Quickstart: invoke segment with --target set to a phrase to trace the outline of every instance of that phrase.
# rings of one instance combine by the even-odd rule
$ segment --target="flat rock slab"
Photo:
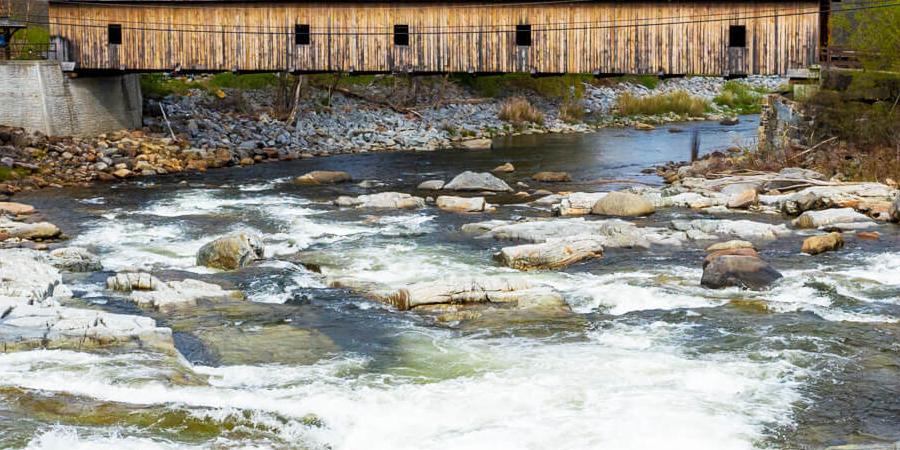
[[[603,254],[603,241],[598,239],[584,238],[572,238],[568,239],[549,240],[543,243],[533,244],[527,244],[502,248],[496,256],[504,265],[520,270],[556,269],[568,266],[578,262],[590,259],[601,258]]]
[[[841,208],[837,209],[831,209],[816,211],[807,211],[802,213],[798,218],[793,221],[794,226],[801,228],[816,228],[836,225],[841,224],[851,224],[856,223],[861,224],[874,225],[874,222],[867,216],[857,212],[852,208]]]
[[[196,305],[198,300],[205,299],[239,300],[244,298],[240,291],[225,290],[221,286],[214,284],[192,279],[164,282],[149,274],[141,272],[120,273],[107,279],[107,288],[116,291],[131,292],[130,299],[141,306],[164,310],[179,307]]]
[[[715,238],[713,235],[725,235],[738,237],[742,239],[773,239],[790,234],[790,230],[783,224],[776,225],[745,220],[694,219],[696,220],[676,220],[672,221],[673,228],[680,231],[688,232],[690,237],[692,231],[702,233],[697,235],[700,239],[703,234],[709,235]]]
[[[522,278],[516,277],[464,277],[436,281],[413,283],[399,289],[381,299],[404,311],[425,305],[444,304],[492,303],[498,303],[526,307],[555,305],[561,306],[566,304],[561,294],[547,286],[534,284]]]
[[[0,296],[15,297],[21,298],[23,302],[32,301],[40,302],[57,294],[62,288],[61,276],[57,269],[50,265],[45,254],[34,250],[24,249],[2,249],[0,253]]]
[[[156,326],[156,322],[150,318],[140,316],[116,314],[93,310],[64,307],[56,305],[43,306],[26,304],[17,299],[0,298],[0,311],[5,317],[0,323],[0,347],[4,352],[28,350],[38,348],[86,350],[112,346],[133,346],[172,354],[176,353],[170,329]]]
[[[31,214],[36,210],[33,206],[25,204],[14,202],[0,202],[0,214],[4,213],[14,215],[24,215]]]
[[[312,171],[294,179],[294,184],[305,185],[333,184],[353,181],[352,180],[352,176],[346,172],[340,171]]]
[[[436,206],[440,209],[453,212],[481,212],[493,210],[492,206],[486,202],[484,197],[468,197],[446,196],[439,196],[436,200]]]
[[[61,233],[60,229],[54,224],[47,222],[26,223],[9,220],[0,216],[0,235],[5,235],[9,238],[16,238],[32,240],[37,239],[49,239],[58,237]]]

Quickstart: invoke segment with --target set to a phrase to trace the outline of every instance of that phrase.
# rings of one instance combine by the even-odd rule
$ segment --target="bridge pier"
[[[138,75],[132,74],[122,75],[70,78],[63,73],[58,61],[5,61],[0,61],[0,99],[0,125],[16,126],[54,136],[74,135],[78,136],[93,135],[123,129],[133,129],[142,127],[142,100]]]

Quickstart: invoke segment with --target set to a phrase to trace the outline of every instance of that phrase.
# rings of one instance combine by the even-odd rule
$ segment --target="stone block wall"
[[[80,136],[93,135],[123,129],[141,128],[142,101],[138,76],[133,74],[109,76],[70,78],[63,73],[57,61],[0,61],[0,124],[20,127],[54,136],[76,135]]]

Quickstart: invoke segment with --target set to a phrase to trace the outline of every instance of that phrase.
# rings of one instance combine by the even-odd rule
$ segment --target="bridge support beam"
[[[0,125],[18,126],[31,131],[38,131],[53,136],[88,136],[117,130],[140,128],[142,124],[142,100],[138,76],[133,74],[96,77],[69,78],[62,71],[58,61],[0,61],[0,99]]]

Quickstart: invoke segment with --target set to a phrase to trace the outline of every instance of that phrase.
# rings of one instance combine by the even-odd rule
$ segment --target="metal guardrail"
[[[56,59],[57,48],[55,43],[36,44],[32,43],[12,43],[0,48],[0,60],[37,60]]]

